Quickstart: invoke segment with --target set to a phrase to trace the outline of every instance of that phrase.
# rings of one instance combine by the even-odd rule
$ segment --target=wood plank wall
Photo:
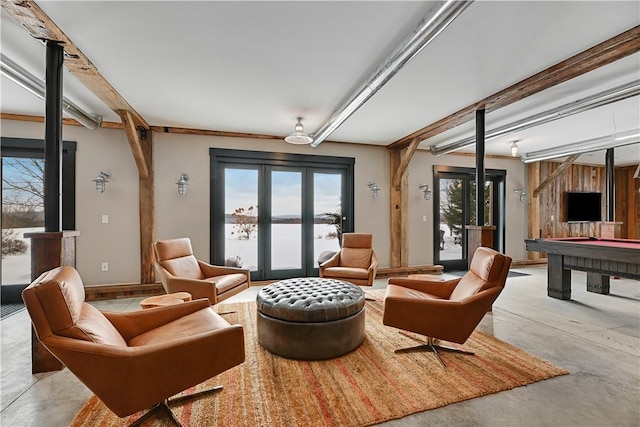
[[[594,236],[598,237],[600,233],[599,223],[576,223],[570,224],[565,221],[565,206],[564,193],[568,191],[588,191],[599,192],[603,193],[602,212],[602,218],[606,218],[606,205],[605,186],[606,172],[604,166],[573,164],[535,198],[531,196],[535,188],[559,167],[561,163],[555,162],[538,162],[527,165],[529,202],[528,209],[529,218],[528,231],[528,238]],[[621,237],[626,238],[640,238],[640,179],[633,179],[633,175],[637,166],[615,168],[616,192],[616,203],[615,220],[623,222]],[[529,252],[529,259],[538,259],[539,254]]]

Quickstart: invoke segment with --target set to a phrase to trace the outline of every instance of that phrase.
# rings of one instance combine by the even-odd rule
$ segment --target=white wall
[[[355,158],[355,231],[374,233],[374,248],[380,260],[380,267],[389,266],[390,255],[389,160],[388,150],[384,147],[323,142],[318,148],[289,145],[282,141],[154,133],[154,150],[156,210],[156,239],[187,236],[192,239],[195,255],[206,260],[209,255],[209,148],[221,148],[351,157]],[[94,131],[75,126],[64,126],[63,139],[77,142],[76,167],[76,229],[81,232],[77,240],[77,266],[86,284],[134,283],[140,280],[138,180],[137,170],[124,132],[120,130],[101,129]],[[435,157],[426,151],[417,151],[409,167],[409,261],[410,265],[429,264],[433,262],[433,217],[430,206],[417,188],[419,184],[428,184],[433,188],[432,165],[475,166],[473,157],[452,155]],[[507,229],[506,252],[515,259],[527,257],[523,242],[526,236],[526,204],[520,203],[511,188],[525,186],[525,166],[518,160],[487,158],[485,164],[486,168],[507,169]],[[44,124],[2,120],[0,134],[5,137],[44,138]],[[98,194],[92,181],[100,170],[113,173],[105,193]],[[178,195],[175,183],[183,172],[189,174],[190,182],[186,196]],[[381,189],[379,197],[374,200],[366,184],[374,180]],[[100,272],[101,262],[109,262],[109,272]],[[101,215],[109,215],[109,224],[101,224]],[[422,222],[422,215],[427,215],[427,222]]]

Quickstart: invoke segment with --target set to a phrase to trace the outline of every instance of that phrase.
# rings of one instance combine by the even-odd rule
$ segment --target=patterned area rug
[[[234,310],[238,312],[224,316],[231,323],[240,323],[245,327],[246,362],[185,392],[190,393],[220,384],[224,387],[222,391],[172,409],[184,426],[338,426],[353,427],[370,425],[458,402],[510,389],[568,373],[563,369],[527,353],[477,329],[463,347],[475,352],[475,356],[446,353],[442,355],[448,368],[444,369],[430,352],[395,354],[394,349],[416,345],[419,336],[381,325],[383,290],[367,291],[367,296],[376,300],[366,302],[366,337],[361,346],[347,355],[327,361],[295,361],[273,355],[259,345],[257,341],[255,302],[216,306],[220,312]],[[125,426],[133,422],[141,413],[121,420],[109,411],[94,395],[75,418],[70,426]],[[163,426],[172,424],[163,415],[143,425]]]

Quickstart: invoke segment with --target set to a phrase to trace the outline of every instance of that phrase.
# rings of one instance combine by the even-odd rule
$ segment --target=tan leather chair
[[[344,233],[341,250],[319,266],[319,273],[320,277],[328,278],[347,281],[356,285],[372,285],[375,277],[378,264],[378,260],[372,248],[372,234],[360,233]]]
[[[475,329],[498,296],[504,287],[512,259],[487,247],[478,247],[472,259],[470,269],[463,277],[450,280],[443,280],[434,275],[433,280],[401,278],[389,278],[384,304],[383,324],[427,336],[427,343],[420,346],[397,350],[398,353],[425,350],[433,352],[444,367],[445,365],[437,350],[452,351],[468,354],[474,353],[437,345],[433,339],[438,339],[463,344]]]
[[[214,266],[196,259],[193,252],[189,237],[155,242],[153,246],[156,258],[155,265],[166,293],[185,292],[191,293],[193,299],[208,298],[212,306],[250,287],[250,271],[233,267]]]
[[[231,325],[214,311],[207,300],[203,299],[170,306],[124,313],[102,312],[85,302],[84,286],[78,273],[73,267],[65,266],[45,272],[23,291],[22,295],[39,341],[93,392],[116,416],[123,417],[151,408],[142,418],[146,418],[157,410],[165,410],[175,419],[168,406],[168,398],[242,363],[245,359],[243,328],[239,325]],[[216,388],[192,395],[194,398],[220,389]],[[141,417],[136,423],[143,422]]]

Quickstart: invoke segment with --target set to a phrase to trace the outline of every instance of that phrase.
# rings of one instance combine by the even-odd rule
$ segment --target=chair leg
[[[128,427],[138,427],[146,420],[159,411],[164,411],[177,427],[182,427],[182,425],[168,405],[180,404],[197,399],[209,394],[222,390],[222,386],[216,386],[216,387],[191,394],[172,399],[171,400],[167,399],[155,405]]]
[[[427,337],[427,342],[423,344],[417,346],[394,350],[397,354],[424,351],[429,351],[433,352],[437,359],[442,364],[443,368],[446,368],[446,365],[440,356],[438,350],[447,352],[451,352],[472,355],[475,353],[468,351],[459,349],[451,347],[443,346],[435,344],[435,339],[431,337]]]

